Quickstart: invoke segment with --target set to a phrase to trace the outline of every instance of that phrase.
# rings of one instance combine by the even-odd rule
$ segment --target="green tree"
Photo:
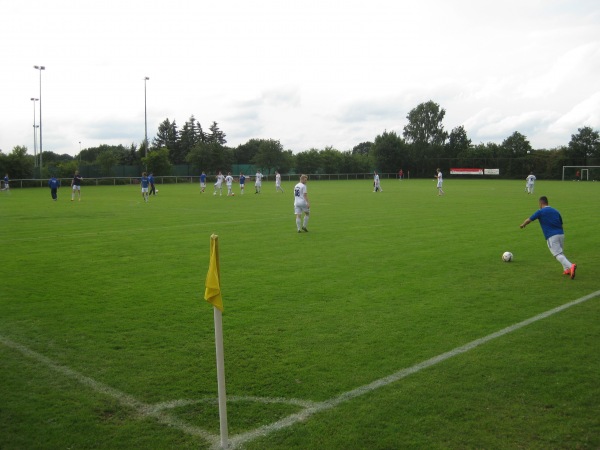
[[[372,158],[375,165],[381,172],[396,173],[399,167],[402,167],[402,155],[406,153],[406,149],[407,145],[403,139],[397,135],[395,131],[389,132],[385,131],[382,135],[377,136],[371,149]]]
[[[141,159],[142,163],[147,169],[148,172],[151,172],[155,175],[170,175],[171,171],[171,164],[169,160],[169,150],[164,147],[153,151],[148,153],[148,156]]]
[[[447,132],[445,131],[442,123],[445,115],[445,110],[436,103],[430,100],[429,102],[419,104],[416,108],[412,109],[407,116],[408,123],[404,128],[403,136],[407,142],[422,148],[433,146],[440,146],[444,144],[447,137]]]
[[[176,148],[174,149],[169,148],[171,162],[174,164],[181,164],[185,163],[187,155],[196,144],[200,142],[204,142],[206,140],[200,124],[192,115],[182,128],[179,134],[179,142]]]
[[[152,142],[152,148],[160,148],[164,147],[175,150],[178,144],[178,131],[175,119],[171,123],[167,117],[159,126],[157,133]]]
[[[471,141],[468,137],[465,128],[461,124],[461,126],[454,128],[450,133],[448,137],[448,141],[446,144],[446,151],[445,156],[449,158],[455,158],[462,152],[468,149],[471,145]]]
[[[234,151],[234,162],[237,164],[251,164],[256,155],[258,154],[260,145],[262,141],[259,139],[251,139],[243,144],[238,145],[238,146]]]
[[[257,153],[251,162],[259,167],[268,174],[269,174],[273,171],[277,170],[284,161],[283,148],[279,140],[270,139],[266,140],[261,140]]]
[[[122,155],[116,150],[112,148],[108,148],[110,149],[106,149],[99,154],[95,162],[101,167],[102,172],[104,176],[108,176],[112,175],[112,170],[114,166],[118,164],[121,160]]]
[[[210,133],[206,137],[206,141],[211,142],[215,142],[221,145],[225,145],[227,142],[225,138],[226,136],[224,132],[219,129],[217,122],[213,121],[212,125],[209,127]]]
[[[218,149],[212,148],[219,145],[217,143],[207,142],[198,142],[191,150],[186,157],[186,162],[190,164],[199,172],[204,171],[208,173],[215,171],[217,164],[213,159],[213,155],[217,153]]]
[[[33,174],[34,156],[27,154],[27,147],[23,146],[15,146],[11,152],[7,155],[0,154],[0,176],[4,176],[4,174],[8,173],[10,178],[19,179],[31,178]]]
[[[515,131],[512,135],[508,137],[502,142],[501,147],[502,156],[507,157],[523,157],[527,155],[532,149],[531,145],[525,136],[517,131]]]
[[[341,173],[342,161],[343,160],[341,152],[337,150],[330,146],[327,146],[324,150],[320,151],[320,155],[321,165],[325,173],[330,174],[334,174]]]
[[[600,137],[599,132],[586,125],[585,127],[579,128],[577,134],[573,134],[567,148],[567,154],[569,158],[571,158],[573,164],[587,165],[587,158],[600,158]]]
[[[313,148],[307,151],[301,152],[295,155],[296,163],[296,172],[298,173],[313,174],[318,173],[321,163],[320,158],[320,154],[318,150]]]
[[[353,147],[352,151],[352,155],[368,155],[373,144],[372,142],[366,141],[368,142],[363,142]]]

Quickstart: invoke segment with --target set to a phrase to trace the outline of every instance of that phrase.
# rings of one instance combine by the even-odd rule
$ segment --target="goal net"
[[[600,166],[562,166],[562,181],[593,181],[600,180]]]

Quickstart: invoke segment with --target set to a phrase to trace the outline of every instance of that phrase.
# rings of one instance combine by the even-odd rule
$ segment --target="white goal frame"
[[[562,181],[565,181],[565,169],[568,168],[576,168],[580,170],[581,174],[580,179],[583,180],[584,178],[584,172],[585,170],[586,181],[589,181],[589,170],[587,169],[594,168],[600,168],[600,166],[588,166],[583,165],[579,166],[562,166]]]

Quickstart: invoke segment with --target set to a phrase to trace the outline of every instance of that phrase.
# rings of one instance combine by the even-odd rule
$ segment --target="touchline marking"
[[[340,404],[382,388],[413,374],[478,347],[488,342],[599,296],[600,290],[573,301],[537,315],[444,353],[365,385],[359,387],[322,402],[316,402],[294,399],[230,396],[227,401],[250,401],[266,403],[288,403],[304,408],[299,412],[288,416],[280,420],[245,433],[231,436],[228,442],[230,449],[241,447],[246,443],[306,420],[313,415],[333,408]],[[203,400],[177,400],[153,405],[144,403],[127,394],[95,380],[69,368],[56,363],[43,355],[0,335],[0,343],[21,353],[45,365],[51,369],[88,387],[95,391],[111,397],[145,417],[152,417],[160,423],[176,428],[185,433],[206,440],[213,449],[221,449],[220,436],[190,424],[163,411],[169,409],[203,402]]]
[[[481,338],[477,339],[466,344],[385,377],[368,384],[346,392],[330,399],[319,403],[300,412],[289,416],[271,424],[260,427],[252,431],[231,437],[229,441],[229,449],[237,448],[245,443],[306,420],[312,415],[332,408],[342,403],[366,394],[395,382],[415,373],[478,347],[494,339],[508,334],[574,306],[587,301],[600,295],[600,290],[540,314]],[[217,443],[213,448],[219,448]]]

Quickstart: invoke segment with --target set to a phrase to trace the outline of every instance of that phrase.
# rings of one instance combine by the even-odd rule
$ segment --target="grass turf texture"
[[[438,197],[433,180],[384,180],[382,193],[373,193],[369,181],[308,181],[312,215],[306,233],[296,234],[291,195],[293,183],[284,183],[285,194],[276,193],[274,183],[263,183],[263,193],[255,196],[252,184],[232,198],[201,194],[196,184],[162,185],[158,195],[145,204],[137,186],[109,187],[82,186],[82,201],[71,202],[69,188],[59,189],[59,202],[52,202],[47,189],[15,189],[0,196],[2,263],[0,267],[0,336],[20,344],[55,362],[148,404],[190,399],[169,412],[178,418],[218,436],[219,428],[212,307],[203,300],[211,233],[219,234],[224,305],[224,339],[230,437],[273,423],[302,409],[277,398],[322,402],[600,289],[600,236],[597,231],[600,183],[537,182],[535,195],[526,195],[522,181],[447,179],[444,197]],[[307,420],[245,443],[248,449],[288,448],[600,448],[600,344],[599,296],[401,380],[317,414]],[[162,424],[0,343],[0,448],[210,448],[208,441]],[[537,196],[546,194],[565,219],[566,255],[579,266],[575,281],[561,275],[561,266],[551,257],[537,222],[522,230],[517,226],[537,208]],[[511,264],[500,261],[503,251],[514,252]]]

